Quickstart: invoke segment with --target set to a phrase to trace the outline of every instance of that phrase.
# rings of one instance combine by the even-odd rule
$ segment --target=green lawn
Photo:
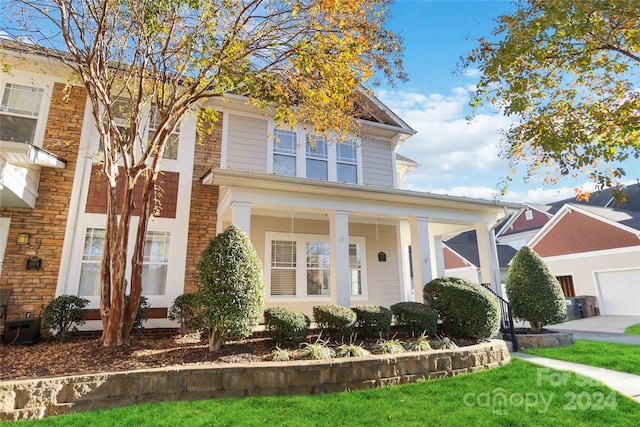
[[[624,333],[629,334],[640,335],[640,323],[627,327],[624,332]]]
[[[565,347],[545,348],[521,350],[525,353],[537,355],[545,357],[594,366],[640,375],[640,345],[601,342],[585,340],[575,340],[574,345]]]
[[[640,404],[601,385],[571,373],[561,373],[514,358],[510,365],[486,371],[444,379],[369,390],[334,394],[231,399],[214,399],[205,401],[158,403],[60,416],[37,421],[21,422],[14,425],[57,426],[250,426],[356,426],[360,425],[445,426],[592,426],[597,425],[640,426]]]

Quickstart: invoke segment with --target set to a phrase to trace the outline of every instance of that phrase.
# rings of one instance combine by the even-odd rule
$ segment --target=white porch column
[[[398,258],[400,261],[400,269],[399,276],[401,285],[400,288],[400,301],[414,301],[413,286],[411,276],[411,272],[409,252],[409,247],[411,244],[411,230],[409,222],[405,220],[400,220],[398,223]]]
[[[443,241],[442,236],[434,237],[434,247],[436,266],[436,277],[441,277],[445,275],[445,267],[443,247]]]
[[[236,225],[242,229],[249,237],[250,235],[251,213],[251,202],[235,202],[235,201],[231,203],[231,219],[232,223]]]
[[[330,275],[331,283],[335,283],[336,301],[338,306],[351,307],[351,296],[349,274],[349,235],[348,212],[344,211],[334,211],[329,215],[330,225],[330,252],[331,264]]]
[[[501,283],[498,257],[495,236],[491,228],[491,224],[481,223],[475,226],[477,238],[480,266],[481,283],[491,283],[491,287],[498,295],[502,295],[500,283]]]
[[[418,217],[412,217],[410,220],[412,251],[413,279],[415,298],[416,302],[423,302],[423,289],[425,284],[435,278],[435,245],[430,234],[430,226],[428,218]]]

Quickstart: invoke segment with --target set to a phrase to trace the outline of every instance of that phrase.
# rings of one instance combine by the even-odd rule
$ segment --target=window
[[[337,144],[337,181],[347,183],[357,183],[357,144],[353,141],[345,141],[345,142]]]
[[[289,241],[275,240],[271,242],[271,295],[277,296],[281,295],[296,296],[296,241]]]
[[[6,141],[35,144],[36,133],[44,91],[38,88],[27,86],[7,83],[4,88],[2,99],[0,106],[0,140]]]
[[[143,260],[142,280],[143,294],[148,295],[165,295],[170,245],[170,232],[148,231],[146,235]]]
[[[307,277],[306,279],[307,285],[307,295],[330,295],[329,283],[330,267],[329,242],[306,242]]]
[[[104,234],[105,230],[100,228],[88,228],[85,236],[84,247],[82,257],[80,279],[78,294],[80,296],[98,296],[100,293],[100,274],[101,264],[104,242]]]
[[[163,154],[163,159],[177,160],[178,156],[178,147],[180,127],[179,123],[174,130],[169,136],[165,146],[165,150]],[[150,142],[154,136],[159,124],[160,124],[160,120],[157,108],[153,107],[152,106],[150,114],[149,126],[148,141]]]
[[[533,213],[530,209],[526,209],[528,210],[525,210],[525,220],[527,220],[528,221],[533,219]]]
[[[148,231],[146,237],[143,258],[142,285],[144,295],[165,295],[170,246],[170,232]],[[78,296],[100,296],[100,274],[105,232],[104,228],[88,228],[85,235],[84,246],[82,256],[79,288]]]
[[[131,100],[124,98],[117,98],[113,103],[112,107],[115,118],[116,125],[119,132],[124,140],[127,141],[129,139],[131,115]]]
[[[296,164],[297,142],[297,134],[293,131],[276,129],[274,132],[273,159],[273,172],[279,175],[290,176],[296,176]]]
[[[328,180],[328,155],[327,144],[325,140],[319,137],[307,136],[306,153],[306,177],[309,178],[323,180]]]
[[[350,278],[351,296],[363,296],[362,269],[361,248],[361,244],[349,244],[349,262]]]

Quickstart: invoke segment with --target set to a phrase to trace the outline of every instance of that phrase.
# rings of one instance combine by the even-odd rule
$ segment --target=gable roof
[[[526,204],[526,206],[516,213],[510,216],[508,220],[497,230],[496,236],[504,236],[535,230],[541,228],[552,216],[558,209],[550,206],[531,204]],[[531,220],[527,220],[525,215],[527,211],[531,211],[533,213],[533,217]]]
[[[624,186],[623,185],[627,199],[627,201],[621,204],[616,203],[613,196],[613,188],[608,188],[598,191],[592,192],[588,201],[581,200],[579,201],[574,198],[570,198],[550,203],[549,206],[559,208],[568,203],[578,205],[582,205],[598,207],[604,207],[620,209],[628,211],[640,212],[640,183]]]
[[[449,249],[453,251],[465,260],[477,267],[480,267],[480,261],[478,249],[476,230],[471,230],[459,234],[443,242]],[[508,245],[497,244],[496,246],[498,254],[499,266],[501,268],[508,268],[509,263],[517,251],[516,249]]]
[[[619,209],[606,208],[566,203],[554,216],[529,242],[529,246],[535,249],[543,256],[542,247],[535,248],[548,236],[557,231],[563,237],[548,241],[545,245],[543,252],[551,250],[545,246],[552,245],[554,252],[574,253],[640,245],[640,212],[626,211]],[[579,215],[575,217],[568,217],[574,212]],[[560,232],[554,229],[560,227]],[[573,221],[568,224],[566,220]]]

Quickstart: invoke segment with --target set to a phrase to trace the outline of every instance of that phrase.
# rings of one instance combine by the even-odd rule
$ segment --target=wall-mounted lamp
[[[25,245],[29,243],[30,235],[27,233],[18,233],[17,238],[17,243],[20,245]]]

